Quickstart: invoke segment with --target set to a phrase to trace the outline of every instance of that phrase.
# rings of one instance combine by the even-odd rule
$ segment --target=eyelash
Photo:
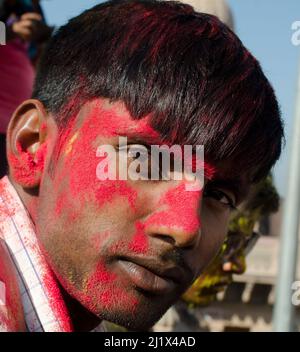
[[[232,211],[237,209],[235,205],[233,200],[225,193],[222,191],[218,189],[211,189],[213,188],[204,190],[203,195],[205,197],[213,198],[214,199],[221,203],[223,206],[227,207]],[[228,203],[221,202],[221,200],[224,196],[225,197]]]

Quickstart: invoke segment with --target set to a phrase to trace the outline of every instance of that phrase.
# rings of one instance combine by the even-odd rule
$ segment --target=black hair
[[[111,101],[123,101],[134,119],[140,119],[148,114],[152,116],[152,126],[169,142],[182,144],[204,144],[206,157],[215,162],[228,159],[236,161],[238,172],[250,172],[252,182],[258,181],[267,174],[280,155],[283,141],[283,128],[278,105],[273,89],[263,73],[259,64],[230,29],[214,16],[195,12],[191,6],[171,1],[139,0],[107,1],[86,11],[59,29],[51,40],[40,62],[33,97],[42,101],[49,112],[56,116],[58,125],[63,129],[70,116],[70,109],[79,109],[86,101],[99,97],[107,98]]]

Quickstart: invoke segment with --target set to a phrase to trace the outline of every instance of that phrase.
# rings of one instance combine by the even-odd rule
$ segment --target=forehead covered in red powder
[[[146,135],[155,139],[159,138],[159,134],[150,125],[150,116],[147,116],[139,120],[134,120],[122,102],[116,102],[112,103],[105,99],[99,99],[92,102],[92,103],[89,107],[89,111],[85,117],[85,121],[82,128],[85,128],[91,124],[98,129],[98,133],[100,132],[103,137],[110,137],[120,135],[126,135],[132,132],[139,133]]]

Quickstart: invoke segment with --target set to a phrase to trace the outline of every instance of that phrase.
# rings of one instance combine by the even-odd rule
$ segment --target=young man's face
[[[99,180],[96,170],[101,160],[97,153],[97,148],[102,145],[112,145],[118,154],[119,136],[127,136],[127,145],[138,144],[158,144],[159,136],[150,126],[148,118],[134,121],[121,103],[111,104],[107,101],[98,99],[83,106],[75,120],[58,136],[47,141],[47,156],[40,189],[37,211],[35,219],[40,242],[47,259],[60,282],[68,293],[90,311],[101,318],[135,329],[148,328],[175,302],[213,258],[225,238],[230,210],[226,204],[226,198],[203,196],[203,190],[191,191],[185,189],[186,180],[155,181],[137,180]],[[217,188],[227,196],[234,199],[234,194],[225,188]]]

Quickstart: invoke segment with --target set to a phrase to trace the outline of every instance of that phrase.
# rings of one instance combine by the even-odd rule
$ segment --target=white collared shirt
[[[16,269],[25,318],[26,327],[29,332],[69,332],[73,331],[70,317],[53,274],[40,250],[37,240],[35,229],[28,213],[15,189],[6,176],[0,182],[0,238],[3,239],[7,246],[12,260]],[[101,325],[93,331],[105,331]]]

